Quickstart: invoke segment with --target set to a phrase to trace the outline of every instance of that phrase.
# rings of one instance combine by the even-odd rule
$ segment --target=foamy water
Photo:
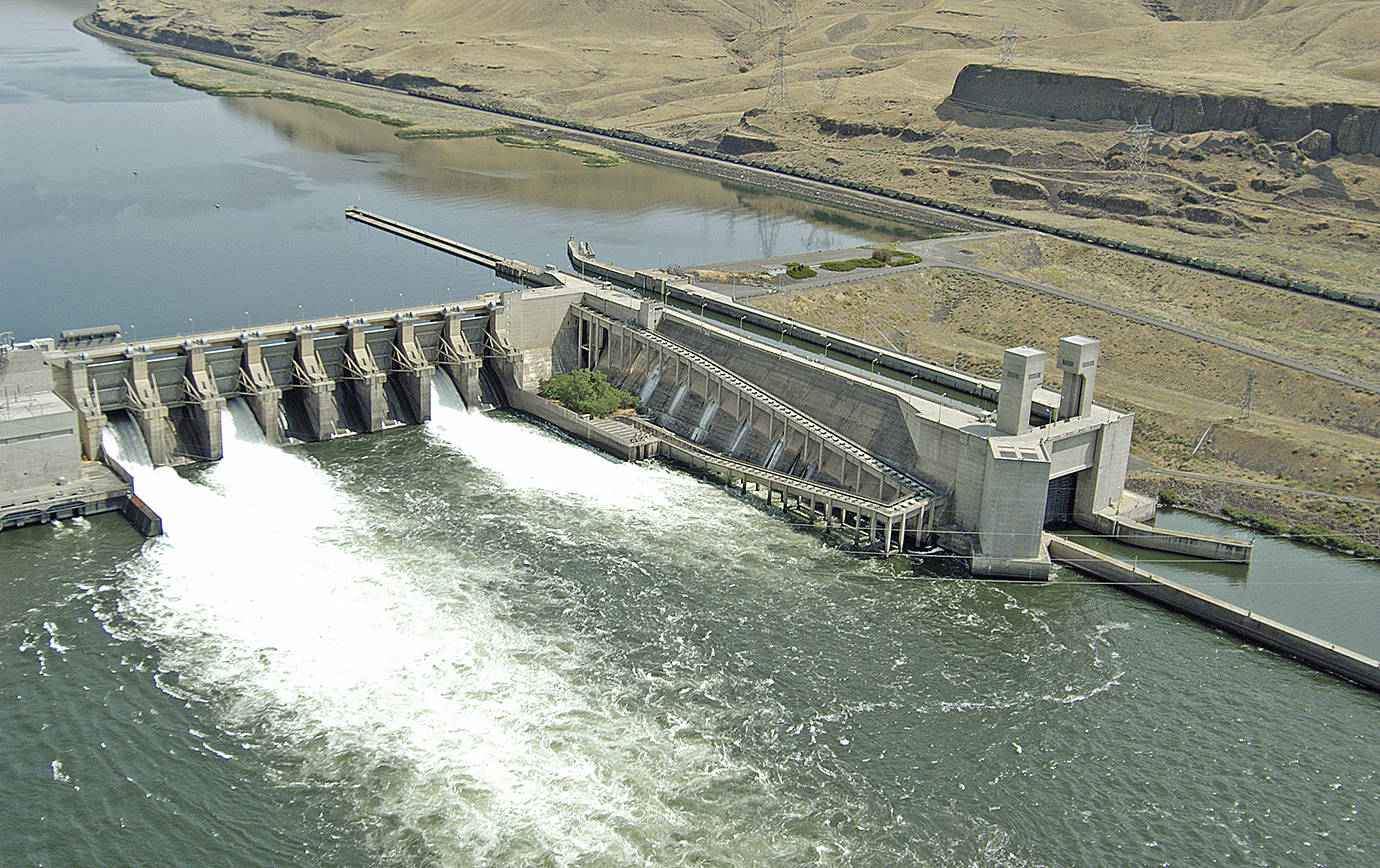
[[[606,685],[585,683],[579,636],[535,634],[508,624],[481,587],[495,576],[425,551],[412,557],[379,557],[359,543],[358,529],[373,519],[309,459],[266,445],[241,406],[225,416],[225,458],[195,483],[167,468],[153,469],[132,447],[129,429],[106,442],[134,472],[136,490],[164,518],[166,533],[128,567],[127,613],[164,653],[164,669],[178,672],[183,688],[211,698],[230,729],[270,732],[273,743],[296,754],[303,779],[359,787],[360,811],[388,819],[379,835],[381,852],[397,854],[416,835],[443,861],[547,861],[570,865],[594,855],[617,864],[680,860],[673,842],[695,840],[693,851],[753,859],[772,851],[778,835],[736,831],[720,846],[712,818],[689,813],[676,802],[723,779],[748,782],[759,776],[710,741],[680,739],[665,719],[621,706]],[[558,490],[592,498],[594,469],[617,469],[623,504],[665,498],[658,473],[619,467],[561,442],[541,437],[538,467],[568,469]],[[516,425],[469,424],[480,454],[491,454]],[[443,411],[437,426],[444,437],[457,431]],[[759,797],[771,800],[769,788],[752,784]]]
[[[518,490],[539,491],[580,501],[585,506],[645,513],[673,505],[695,483],[655,465],[638,465],[616,461],[589,450],[561,444],[534,426],[465,409],[450,379],[441,374],[433,379],[431,420],[427,426],[427,433],[479,466],[500,476],[506,485]]]

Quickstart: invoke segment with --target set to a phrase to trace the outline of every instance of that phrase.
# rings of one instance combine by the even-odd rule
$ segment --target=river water
[[[141,463],[137,438],[117,424],[108,445],[136,467],[136,486],[165,518],[167,535],[147,543],[113,516],[5,533],[0,550],[0,851],[6,864],[854,865],[1375,864],[1380,823],[1380,734],[1375,696],[1071,574],[1043,586],[973,582],[942,558],[923,567],[849,556],[734,493],[658,465],[618,464],[525,422],[466,413],[440,379],[431,424],[282,451],[265,445],[235,401],[227,415],[225,461],[180,473]],[[94,130],[110,96],[140,135],[165,115],[164,131],[213,149],[248,141],[261,164],[312,170],[268,173],[289,189],[180,219],[204,229],[142,244],[159,255],[136,274],[138,232],[114,213],[6,216],[3,299],[23,334],[68,327],[77,302],[155,333],[180,325],[155,294],[199,279],[254,288],[265,311],[338,310],[340,292],[316,285],[334,257],[356,287],[405,267],[412,287],[434,288],[466,271],[420,251],[341,226],[321,176],[368,177],[384,212],[536,261],[565,240],[477,235],[561,208],[594,221],[596,207],[489,193],[484,206],[418,181],[416,157],[369,142],[369,157],[308,143],[347,140],[342,121],[303,113],[291,141],[265,113],[175,89],[125,57],[66,29],[79,7],[16,4],[2,13],[4,188],[27,209],[53,207],[59,184],[23,176],[41,161],[9,119],[65,116]],[[847,217],[819,221],[796,203],[670,177],[665,199],[604,217],[627,225],[626,256],[640,256],[698,221],[722,260],[763,245],[762,219],[779,222],[778,244],[798,246],[812,231],[847,238]],[[233,235],[269,249],[293,232],[301,255],[273,266],[231,250],[218,271],[200,235],[241,208]],[[241,306],[198,295],[194,316],[231,324]],[[189,170],[190,178],[241,169],[233,147]],[[28,258],[30,246],[56,252],[83,235],[109,243],[72,249],[44,268]],[[19,296],[14,271],[47,279],[47,303]],[[544,171],[589,173],[545,156]],[[320,225],[300,224],[320,196]],[[65,178],[88,172],[84,150]],[[120,291],[118,309],[91,294]],[[384,306],[393,286],[365,299]]]

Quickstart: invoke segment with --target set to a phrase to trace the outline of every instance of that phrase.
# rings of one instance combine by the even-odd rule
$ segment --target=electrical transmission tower
[[[798,5],[797,0],[779,0],[778,6],[784,17],[787,26],[794,27],[798,24]]]
[[[824,101],[832,102],[837,95],[841,81],[846,75],[845,70],[821,70],[817,73],[820,95]]]
[[[1238,418],[1249,416],[1253,410],[1254,396],[1256,381],[1256,371],[1252,368],[1248,370],[1247,384],[1238,409]]]
[[[1149,142],[1156,131],[1152,124],[1136,121],[1125,131],[1130,140],[1131,148],[1127,170],[1128,174],[1128,181],[1134,186],[1139,187],[1144,185],[1147,175],[1147,158]]]
[[[766,23],[766,17],[764,5],[764,0],[754,0],[749,12],[749,30],[755,32],[765,29]]]
[[[995,37],[999,45],[998,62],[1004,64],[1013,62],[1015,54],[1015,45],[1020,37],[1018,31],[1014,28],[1007,26]]]
[[[790,107],[789,100],[785,59],[785,42],[784,35],[779,35],[775,64],[772,77],[768,89],[766,107],[770,109],[782,109]]]

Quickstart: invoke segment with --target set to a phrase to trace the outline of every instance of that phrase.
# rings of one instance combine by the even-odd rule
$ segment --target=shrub
[[[638,403],[632,394],[612,386],[604,373],[585,369],[578,370],[540,381],[538,391],[541,396],[559,403],[576,412],[598,417],[605,417],[620,409],[635,409]]]
[[[804,279],[816,276],[818,272],[814,269],[801,263],[794,262],[790,263],[786,263],[786,274],[790,277],[797,280]]]

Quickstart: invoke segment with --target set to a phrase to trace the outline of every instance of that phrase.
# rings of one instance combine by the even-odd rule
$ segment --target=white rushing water
[[[446,863],[582,864],[593,855],[614,865],[683,860],[690,839],[706,854],[757,861],[779,845],[778,835],[718,829],[677,802],[722,780],[748,780],[759,798],[774,799],[757,771],[743,767],[705,739],[684,739],[658,714],[625,706],[612,691],[586,680],[580,637],[515,628],[484,586],[494,576],[448,553],[373,545],[365,534],[379,521],[309,458],[267,445],[246,406],[236,400],[225,417],[225,458],[192,481],[169,468],[151,468],[133,423],[120,419],[107,431],[106,448],[133,472],[137,492],[163,517],[166,532],[127,567],[126,612],[184,687],[209,700],[229,732],[268,733],[269,745],[294,757],[303,782],[345,788],[382,856],[398,859],[417,847]],[[465,452],[481,463],[517,445],[531,450],[530,463],[497,468],[519,488],[555,475],[559,491],[579,497],[605,497],[629,505],[667,498],[664,472],[616,464],[547,436],[528,444],[529,426],[471,415],[439,396],[431,432],[442,439],[463,437]]]
[[[441,373],[432,378],[432,419],[426,427],[429,434],[478,465],[501,476],[505,484],[518,490],[537,490],[577,500],[587,507],[643,512],[669,507],[695,483],[661,468],[619,462],[589,450],[559,443],[533,425],[521,424],[466,409],[451,380]]]

